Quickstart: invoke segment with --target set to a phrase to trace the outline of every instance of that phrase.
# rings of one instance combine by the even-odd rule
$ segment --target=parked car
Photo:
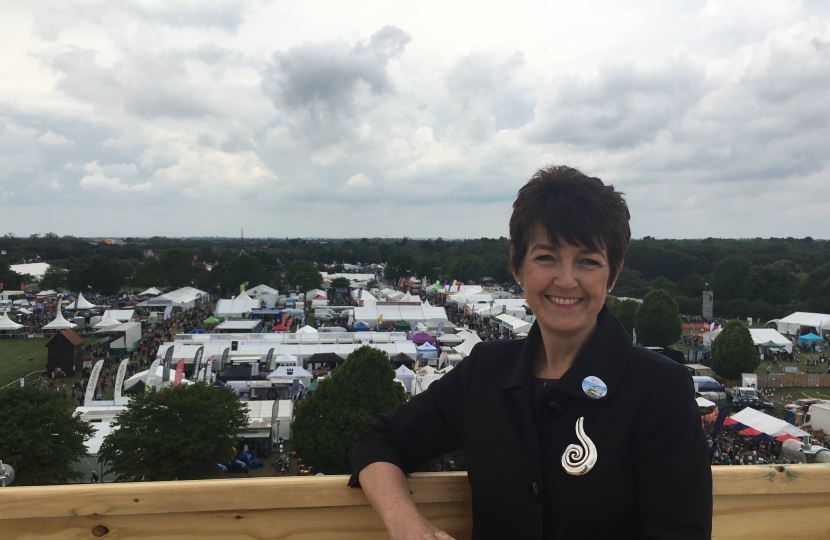
[[[794,403],[787,404],[785,407],[786,410],[792,410],[795,412],[799,411],[806,412],[808,411],[811,405],[822,402],[822,400],[815,398],[804,398],[796,400]]]
[[[741,409],[749,407],[758,410],[770,410],[774,409],[774,404],[769,402],[765,402],[760,399],[755,388],[751,387],[734,387],[732,391],[732,408]]]

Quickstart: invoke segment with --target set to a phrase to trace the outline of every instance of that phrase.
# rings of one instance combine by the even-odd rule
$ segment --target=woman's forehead
[[[537,225],[534,230],[528,246],[529,251],[535,249],[544,249],[559,250],[570,247],[581,252],[594,253],[599,253],[604,255],[606,250],[599,244],[594,248],[589,247],[577,242],[578,243],[569,242],[560,236],[552,238],[545,229],[541,225]]]

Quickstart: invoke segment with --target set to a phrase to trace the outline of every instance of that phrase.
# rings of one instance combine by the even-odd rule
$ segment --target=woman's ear
[[[622,269],[624,265],[625,260],[623,259],[618,269],[613,281],[609,284],[607,291],[609,294],[614,288],[617,280]]]
[[[512,274],[517,284],[522,285],[521,279],[522,273],[520,268],[518,269],[512,269]],[[510,261],[512,261],[514,256],[515,254],[515,248],[511,246],[510,251]],[[512,262],[511,262],[511,266],[512,266]]]

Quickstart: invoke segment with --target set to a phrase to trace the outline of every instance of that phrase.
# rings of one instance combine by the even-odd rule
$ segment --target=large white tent
[[[231,317],[236,318],[240,318],[247,314],[251,313],[252,310],[260,307],[259,301],[250,297],[243,290],[239,295],[232,299],[220,299],[216,305],[215,315],[220,318]]]
[[[447,319],[447,315],[444,307],[437,307],[427,304],[408,306],[386,305],[382,302],[373,305],[354,308],[354,317],[356,321],[363,321],[369,324],[371,328],[375,328],[379,317],[383,315],[383,321],[398,321],[405,320],[411,324],[432,319]]]
[[[115,316],[113,310],[106,310],[102,319],[94,325],[94,329],[98,329],[116,326],[122,323]]]
[[[0,317],[0,331],[13,331],[21,329],[24,326],[12,320],[6,311]]]
[[[476,333],[470,333],[463,343],[453,348],[455,351],[465,357],[469,355],[475,345],[482,341]]]
[[[190,309],[209,301],[210,296],[207,292],[191,287],[184,287],[148,300],[140,305],[146,305],[150,307],[165,307],[169,305],[175,307],[182,309]]]
[[[85,299],[82,293],[79,293],[76,299],[72,302],[65,306],[65,309],[72,310],[81,310],[92,309],[96,307],[96,306]]]
[[[43,330],[61,330],[73,328],[76,328],[77,325],[69,322],[65,319],[60,311],[58,311],[56,318],[52,321],[44,326],[43,325]]]
[[[11,271],[20,274],[24,274],[32,276],[37,282],[41,281],[46,272],[50,267],[49,263],[39,262],[34,263],[16,264],[10,266]]]
[[[318,330],[308,325],[305,325],[297,330],[296,333],[299,334],[314,334],[318,333]]]
[[[759,329],[748,329],[753,340],[753,344],[757,347],[770,342],[770,341],[783,348],[789,353],[792,353],[793,345],[792,341],[774,329],[763,328]],[[711,347],[715,339],[722,331],[722,329],[716,329],[711,332],[704,334],[702,340],[704,346]]]
[[[747,407],[730,417],[730,419],[759,431],[774,438],[785,436],[800,437],[807,436],[806,432],[787,422],[751,408]]]
[[[138,294],[138,296],[157,296],[161,294],[160,290],[154,287],[151,287],[146,290]]]
[[[278,383],[291,383],[294,379],[298,379],[307,387],[311,382],[314,375],[300,366],[287,366],[283,365],[277,367],[275,370],[268,374],[267,379],[272,382]]]
[[[263,304],[268,308],[275,308],[279,298],[279,291],[273,288],[263,284],[261,284],[246,291],[247,295]]]
[[[778,320],[777,326],[778,332],[785,334],[796,335],[800,334],[802,328],[807,328],[811,332],[822,335],[822,330],[830,330],[830,314],[823,314],[803,312],[796,312],[788,316]]]

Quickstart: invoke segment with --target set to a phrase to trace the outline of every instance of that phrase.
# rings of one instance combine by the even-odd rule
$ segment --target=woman
[[[685,367],[649,350],[633,346],[625,329],[604,304],[621,269],[630,237],[628,210],[620,192],[567,166],[539,170],[519,192],[510,222],[511,265],[515,279],[524,287],[527,302],[537,319],[525,340],[479,343],[465,360],[421,394],[371,423],[356,440],[350,485],[362,487],[394,539],[419,538],[450,539],[417,513],[404,476],[426,461],[461,447],[465,451],[472,494],[474,539],[595,538],[703,539],[711,537],[711,470],[690,374]]]

